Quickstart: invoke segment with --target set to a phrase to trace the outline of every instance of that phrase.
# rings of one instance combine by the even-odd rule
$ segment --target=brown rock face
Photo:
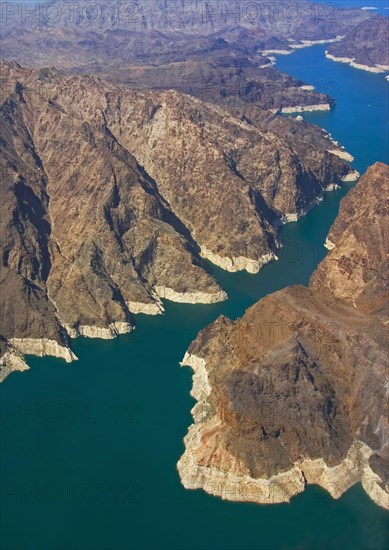
[[[387,317],[388,291],[388,257],[389,227],[387,223],[389,216],[389,208],[388,203],[385,199],[387,192],[387,184],[389,180],[389,166],[377,162],[368,172],[348,195],[347,200],[342,202],[339,215],[331,229],[327,239],[327,245],[332,251],[328,258],[319,267],[312,278],[311,283],[312,288],[321,290],[328,289],[335,297],[355,305],[358,309],[381,315],[383,319]]]
[[[202,100],[218,104],[225,108],[230,106],[254,106],[275,111],[293,107],[325,105],[332,106],[335,102],[328,96],[303,87],[304,83],[281,72],[271,65],[270,60],[257,54],[252,57],[247,57],[240,53],[236,53],[233,45],[226,43],[225,49],[212,52],[206,52],[200,56],[188,53],[188,58],[182,61],[165,63],[161,65],[131,66],[125,72],[120,70],[107,70],[104,74],[108,77],[113,74],[118,75],[121,82],[128,83],[142,89],[172,89],[198,98]]]
[[[356,28],[351,29],[339,43],[331,45],[328,49],[328,53],[335,58],[347,59],[357,65],[372,69],[376,68],[389,69],[389,22],[387,17],[377,15],[372,18],[359,24]]]
[[[3,62],[1,118],[2,132],[2,226],[1,235],[3,284],[1,334],[24,353],[53,353],[71,360],[72,356],[67,348],[68,335],[108,337],[130,330],[133,323],[132,312],[159,313],[162,309],[160,297],[179,301],[209,303],[225,299],[225,294],[205,269],[200,254],[226,269],[258,271],[263,264],[274,258],[278,243],[274,222],[300,216],[321,198],[327,185],[340,182],[353,171],[348,164],[328,152],[332,145],[322,134],[314,145],[307,144],[303,155],[301,144],[309,138],[299,134],[295,150],[291,140],[227,113],[219,108],[171,91],[139,93],[87,76],[60,76],[56,71],[23,69],[15,63]]]
[[[360,480],[370,497],[382,506],[389,507],[387,478],[389,454],[387,396],[388,387],[387,324],[389,319],[387,258],[389,249],[387,199],[389,179],[389,167],[379,163],[369,169],[357,185],[342,202],[339,215],[329,234],[333,249],[314,274],[309,287],[291,287],[266,297],[249,309],[242,318],[234,322],[222,317],[201,332],[190,347],[183,362],[195,369],[193,393],[198,402],[193,411],[195,421],[186,438],[186,450],[178,465],[182,481],[187,488],[202,487],[209,492],[234,500],[253,500],[259,502],[278,502],[288,500],[308,483],[318,483],[336,497]]]
[[[2,75],[8,73],[9,79],[2,107],[2,181],[4,202],[2,206],[2,317],[1,332],[9,339],[44,339],[66,345],[67,337],[63,325],[70,331],[87,335],[106,336],[131,329],[131,312],[158,313],[162,308],[154,288],[157,284],[171,288],[179,294],[197,292],[199,301],[224,299],[221,289],[204,270],[192,243],[184,235],[179,222],[150,179],[131,154],[118,143],[105,124],[102,116],[98,124],[89,124],[87,116],[79,118],[66,113],[61,106],[34,93],[33,84],[29,92],[28,78],[35,84],[42,75],[5,63],[2,68]]]

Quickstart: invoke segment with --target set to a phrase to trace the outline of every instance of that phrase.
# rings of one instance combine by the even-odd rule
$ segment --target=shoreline
[[[193,373],[193,382],[190,394],[197,401],[192,410],[193,421],[184,439],[185,449],[177,464],[177,468],[181,482],[186,489],[201,489],[224,500],[270,504],[289,502],[292,497],[304,491],[308,484],[315,484],[321,486],[335,499],[339,498],[356,483],[361,482],[366,494],[378,505],[389,510],[389,496],[380,486],[381,478],[372,471],[369,465],[369,459],[373,451],[363,441],[355,440],[350,447],[344,460],[334,466],[328,466],[322,458],[313,458],[306,457],[294,463],[291,469],[276,473],[268,478],[254,478],[244,472],[236,473],[202,465],[196,464],[194,455],[196,450],[201,447],[201,426],[208,421],[216,432],[222,421],[216,415],[212,416],[211,408],[207,400],[212,390],[209,382],[205,359],[191,354],[187,351],[180,365],[192,367]],[[244,468],[234,457],[231,457],[232,466]]]
[[[269,55],[288,55],[292,54],[294,50],[292,49],[288,50],[278,49],[267,49],[263,50],[258,50],[258,52],[262,55],[266,57]]]
[[[13,372],[29,370],[30,368],[24,358],[25,354],[40,357],[53,357],[65,360],[67,364],[79,359],[68,345],[63,345],[52,339],[24,337],[26,338],[8,338],[9,348],[0,359],[0,384]],[[155,297],[158,303],[152,304],[146,304],[135,302],[128,302],[127,305],[131,313],[153,315],[162,314],[164,310],[161,298],[184,304],[214,304],[228,299],[227,293],[220,288],[220,292],[210,293],[197,292],[187,293],[179,293],[170,288],[160,286],[155,288]],[[112,340],[121,335],[128,334],[137,327],[129,322],[114,322],[105,327],[86,325],[72,326],[60,320],[61,325],[71,339],[82,337],[91,339]]]
[[[353,170],[353,171],[342,178],[342,181],[346,183],[351,182],[357,181],[360,177],[360,173],[356,170]]]
[[[328,150],[328,152],[332,154],[337,156],[343,160],[344,160],[350,163],[354,161],[355,160],[353,156],[351,154],[344,150],[334,149]]]
[[[200,255],[216,266],[233,273],[246,270],[249,274],[257,274],[263,266],[272,261],[278,260],[278,258],[274,252],[270,252],[261,256],[260,258],[255,260],[245,257],[223,257],[216,254],[211,251],[204,246],[201,246]]]
[[[77,357],[68,346],[61,345],[57,341],[44,338],[30,338],[10,338],[8,340],[15,350],[23,355],[35,355],[39,357],[50,356],[63,359],[68,363],[78,359]]]
[[[178,292],[170,288],[162,286],[156,286],[155,289],[156,292],[161,299],[165,299],[176,303],[189,304],[213,304],[218,303],[224,301],[228,299],[227,293],[222,290],[214,293],[196,292]]]
[[[325,248],[330,251],[334,250],[336,247],[336,245],[331,241],[330,241],[327,236],[324,246]]]
[[[331,111],[331,105],[328,103],[322,103],[324,104],[301,105],[277,108],[271,109],[267,109],[273,114],[288,114],[308,112],[317,111]]]
[[[294,49],[294,50],[317,45],[321,45],[329,43],[333,43],[340,42],[344,37],[345,39],[345,35],[339,35],[335,37],[336,38],[317,40],[301,40],[300,43],[292,44],[288,45],[291,46],[289,47]]]
[[[127,305],[129,311],[133,314],[159,315],[164,313],[164,309],[162,303],[157,299],[157,303],[148,303],[136,302],[132,301],[126,302],[126,307]]]
[[[269,55],[289,55],[295,52],[296,50],[316,45],[323,45],[323,44],[340,42],[346,35],[339,35],[334,38],[325,39],[319,40],[302,40],[298,43],[289,43],[288,45],[289,49],[271,49],[258,50],[258,52],[265,57]]]
[[[330,184],[323,190],[323,194],[317,197],[310,203],[304,208],[301,209],[294,213],[286,214],[281,215],[278,219],[278,225],[281,226],[289,223],[293,223],[298,221],[303,217],[307,215],[312,209],[323,201],[324,197],[324,192],[328,190],[328,191],[335,190],[334,184]]]
[[[23,356],[11,345],[0,359],[0,383],[4,381],[11,373],[17,371],[21,372],[31,369],[24,360]]]
[[[76,327],[72,327],[64,323],[61,323],[71,338],[74,339],[80,337],[84,337],[94,339],[107,339],[105,340],[113,339],[122,334],[127,334],[131,332],[135,329],[135,326],[128,322],[115,322],[106,327],[101,327],[90,325],[80,325]]]
[[[389,71],[389,66],[377,64],[373,66],[365,65],[355,62],[355,58],[342,57],[338,57],[333,55],[326,51],[325,54],[326,58],[336,62],[347,64],[352,67],[361,70],[374,73],[384,73]],[[388,81],[389,79],[387,76],[386,78]]]
[[[342,187],[337,183],[330,183],[323,187],[323,192],[314,199],[304,208],[298,210],[297,212],[288,214],[284,214],[279,217],[274,224],[276,228],[278,228],[288,223],[296,222],[305,216],[324,200],[325,193],[336,191]],[[355,181],[360,177],[359,171],[354,170],[348,174],[341,179],[342,182]]]

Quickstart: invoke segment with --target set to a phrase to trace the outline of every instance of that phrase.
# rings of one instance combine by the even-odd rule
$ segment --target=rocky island
[[[360,23],[356,28],[351,29],[339,43],[331,45],[326,52],[326,57],[334,61],[346,63],[355,68],[377,73],[389,72],[389,18],[377,15],[373,18]]]
[[[2,271],[2,311],[0,333],[4,338],[2,367],[18,354],[56,355],[70,361],[75,358],[69,347],[69,337],[84,336],[106,339],[133,329],[135,313],[157,314],[163,311],[161,298],[190,303],[213,303],[227,298],[204,264],[203,257],[226,270],[256,272],[266,263],[277,258],[279,224],[299,218],[321,200],[325,191],[357,175],[342,157],[344,151],[319,129],[302,123],[273,119],[272,123],[254,112],[252,120],[174,91],[137,91],[90,76],[65,76],[52,69],[24,69],[15,62],[1,62],[1,124],[2,216],[1,227]]]
[[[296,286],[287,288],[266,297],[247,310],[243,317],[235,321],[222,317],[201,331],[189,348],[182,363],[194,369],[192,395],[198,401],[192,411],[194,421],[185,439],[185,451],[177,466],[183,485],[189,489],[201,488],[224,499],[265,503],[287,502],[309,484],[318,484],[337,499],[356,482],[361,482],[368,495],[381,506],[389,509],[388,368],[387,348],[389,315],[388,298],[389,209],[388,205],[389,167],[379,162],[370,168],[341,204],[339,215],[330,232],[326,244],[331,251],[312,276],[309,287]]]

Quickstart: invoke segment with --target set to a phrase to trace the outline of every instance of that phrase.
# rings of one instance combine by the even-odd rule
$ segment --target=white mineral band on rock
[[[30,355],[28,354],[39,356],[51,356],[61,358],[67,362],[71,362],[77,359],[76,355],[71,351],[69,347],[63,346],[56,341],[43,338],[44,339],[26,338],[12,338],[8,341],[15,347],[15,349],[24,355]]]

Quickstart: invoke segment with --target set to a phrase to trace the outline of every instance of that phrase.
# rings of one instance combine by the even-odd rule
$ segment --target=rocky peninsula
[[[242,318],[233,321],[223,316],[201,331],[189,348],[182,362],[194,370],[192,396],[198,401],[192,411],[194,422],[185,438],[185,452],[177,465],[183,485],[189,489],[201,488],[224,499],[262,503],[286,502],[305,489],[307,484],[319,484],[336,499],[357,482],[361,482],[368,495],[381,506],[389,509],[389,455],[387,326],[389,321],[389,280],[387,267],[389,251],[388,210],[389,166],[378,162],[371,167],[342,202],[339,214],[328,236],[327,245],[331,251],[312,276],[309,287],[293,286],[265,297],[249,309]]]
[[[372,19],[362,22],[355,28],[351,30],[346,35],[340,42],[331,46],[326,53],[326,57],[334,61],[348,64],[355,68],[376,73],[389,72],[389,20],[387,17],[376,15]]]
[[[69,337],[111,338],[130,331],[135,326],[134,313],[158,314],[163,312],[162,299],[191,303],[213,303],[226,299],[226,295],[205,267],[203,257],[230,271],[244,270],[257,273],[261,266],[277,257],[279,223],[301,216],[321,199],[327,188],[355,174],[349,164],[331,152],[334,144],[318,129],[304,130],[303,122],[293,138],[292,122],[273,123],[275,131],[268,129],[255,110],[253,121],[210,104],[174,91],[139,92],[90,76],[63,76],[54,69],[23,69],[17,63],[2,61],[2,103],[0,109],[3,140],[1,144],[2,196],[1,246],[2,252],[2,312],[0,332],[10,348],[23,354],[54,355],[70,361],[75,358],[69,347]]]

